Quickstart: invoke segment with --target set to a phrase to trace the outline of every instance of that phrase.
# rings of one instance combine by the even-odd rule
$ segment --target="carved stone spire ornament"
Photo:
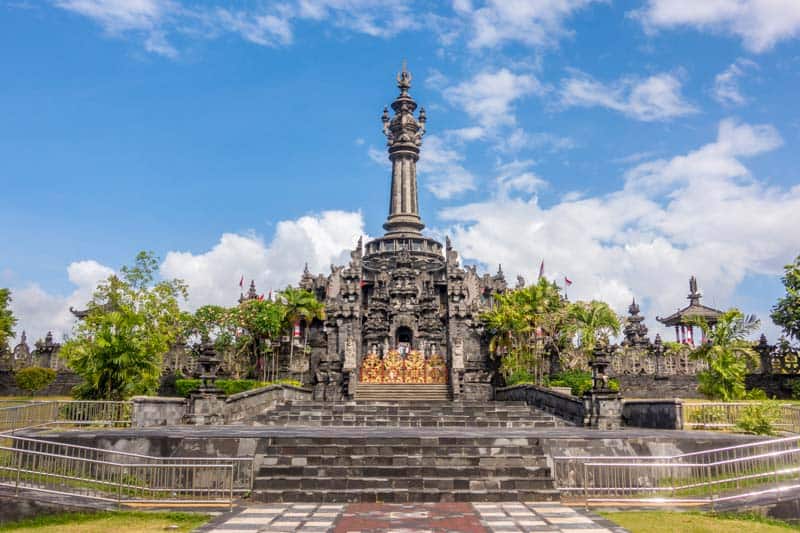
[[[391,105],[394,115],[390,120],[388,109],[384,109],[382,118],[383,124],[383,131],[387,138],[388,156],[392,164],[392,176],[389,213],[387,221],[383,226],[388,235],[407,235],[418,236],[424,227],[419,215],[418,192],[416,173],[416,164],[419,158],[420,148],[425,131],[426,115],[424,107],[420,111],[417,119],[413,114],[418,105],[408,93],[411,83],[412,75],[407,70],[404,62],[402,71],[397,75],[397,86],[400,90],[400,94]]]

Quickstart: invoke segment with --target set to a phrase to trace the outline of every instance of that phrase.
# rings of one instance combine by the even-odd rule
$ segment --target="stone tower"
[[[311,328],[310,378],[317,399],[336,400],[353,397],[360,381],[367,383],[447,383],[454,398],[490,399],[495,374],[479,317],[480,313],[489,308],[494,294],[507,290],[503,274],[479,276],[475,267],[462,268],[448,238],[445,246],[421,233],[424,228],[420,215],[416,170],[426,123],[424,107],[415,115],[417,104],[409,93],[412,77],[404,65],[397,77],[398,95],[391,105],[393,116],[384,108],[382,122],[392,169],[388,216],[384,225],[385,235],[364,244],[360,237],[347,266],[332,266],[330,275],[313,275],[306,268],[300,282],[300,287],[313,291],[326,305],[326,322]]]

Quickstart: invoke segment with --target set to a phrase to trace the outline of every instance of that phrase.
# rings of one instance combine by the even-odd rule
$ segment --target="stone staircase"
[[[451,399],[448,384],[382,384],[360,383],[356,385],[355,400],[366,401],[443,401]]]
[[[532,408],[523,402],[381,401],[320,402],[312,401],[290,401],[262,413],[253,423],[280,429],[260,440],[255,453],[253,500],[261,502],[354,502],[525,501],[558,499],[548,463],[539,438],[535,436],[503,437],[501,428],[550,428],[566,425],[563,421]]]
[[[542,411],[532,408],[523,402],[469,402],[435,401],[424,402],[414,401],[382,402],[372,401],[334,402],[289,401],[263,413],[253,421],[257,424],[271,426],[315,426],[463,428],[475,427],[488,428],[552,428],[567,425],[564,421]]]
[[[458,436],[376,437],[293,437],[273,436],[262,441],[257,449],[252,499],[261,502],[438,502],[442,501],[473,502],[554,500],[559,497],[538,438],[478,438]]]

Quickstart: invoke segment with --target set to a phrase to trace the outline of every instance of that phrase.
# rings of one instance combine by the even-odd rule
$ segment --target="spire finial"
[[[401,91],[401,95],[406,95],[408,90],[410,87],[412,78],[411,74],[407,69],[407,63],[404,57],[402,64],[402,68],[401,72],[397,76],[398,87]]]

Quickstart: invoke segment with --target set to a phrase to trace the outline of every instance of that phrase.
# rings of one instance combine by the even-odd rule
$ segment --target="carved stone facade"
[[[496,276],[479,275],[474,267],[462,267],[448,238],[445,245],[420,233],[424,227],[419,214],[416,167],[427,118],[423,108],[415,118],[416,104],[409,94],[411,75],[405,69],[397,76],[400,94],[392,104],[393,118],[386,108],[382,117],[392,169],[389,215],[384,225],[385,235],[364,244],[360,238],[346,266],[332,266],[330,275],[313,275],[306,268],[299,286],[314,292],[326,305],[326,323],[312,326],[312,379],[316,399],[337,400],[353,396],[359,380],[386,383],[450,383],[454,398],[490,399],[495,372],[488,357],[488,343],[484,337],[479,315],[491,305],[493,294],[505,291],[507,286],[501,270]]]
[[[0,359],[0,370],[15,371],[29,367],[38,367],[51,368],[57,371],[65,370],[66,366],[64,361],[57,355],[62,345],[54,341],[52,333],[48,332],[44,339],[36,340],[33,351],[28,344],[26,332],[22,331],[19,343],[9,352],[4,353]]]

